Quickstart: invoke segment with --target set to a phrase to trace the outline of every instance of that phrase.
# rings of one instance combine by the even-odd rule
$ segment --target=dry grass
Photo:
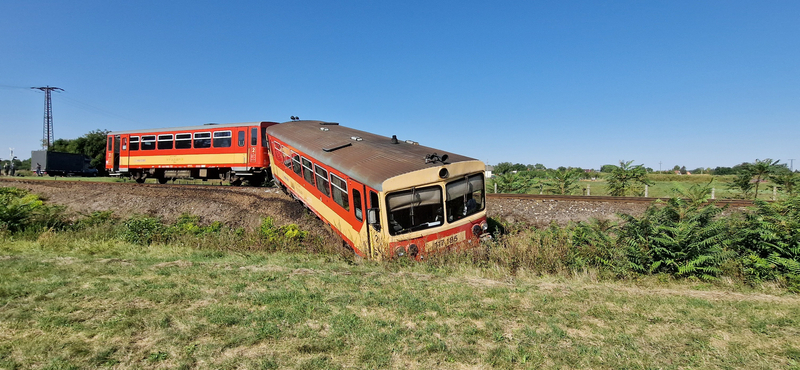
[[[356,262],[342,256],[248,252],[213,253],[188,248],[160,246],[137,247],[117,242],[59,245],[49,236],[40,242],[3,241],[0,245],[0,368],[293,368],[304,369],[331,368],[460,369],[483,368],[797,368],[800,361],[800,299],[769,286],[754,292],[721,283],[713,285],[647,278],[633,282],[602,281],[590,270],[573,274],[540,276],[520,269],[514,276],[501,268],[476,268],[468,264]]]

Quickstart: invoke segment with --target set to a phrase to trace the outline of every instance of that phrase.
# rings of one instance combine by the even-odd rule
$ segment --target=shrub
[[[26,191],[21,189],[10,187],[0,188],[0,230],[5,230],[9,232],[14,233],[30,228],[37,228],[41,230],[52,228],[61,228],[66,224],[63,215],[64,208],[57,206],[47,206],[36,194],[30,194]]]
[[[121,239],[128,242],[141,245],[148,245],[154,242],[166,240],[168,235],[168,229],[159,218],[141,215],[135,215],[123,222],[119,234]]]

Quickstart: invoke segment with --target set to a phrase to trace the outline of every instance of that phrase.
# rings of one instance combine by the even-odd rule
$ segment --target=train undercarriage
[[[251,186],[261,186],[265,183],[272,180],[271,172],[269,168],[263,169],[252,169],[244,171],[236,170],[229,168],[201,168],[167,169],[152,168],[148,169],[130,169],[127,173],[127,177],[139,183],[143,183],[148,179],[156,179],[161,185],[179,179],[189,179],[206,181],[209,180],[221,180],[233,186],[240,186],[244,184]],[[126,176],[123,172],[119,176]]]

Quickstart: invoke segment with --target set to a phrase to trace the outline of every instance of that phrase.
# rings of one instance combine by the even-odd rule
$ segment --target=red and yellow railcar
[[[175,178],[220,179],[226,180],[237,186],[245,179],[253,185],[262,184],[269,176],[269,165],[268,144],[266,129],[277,122],[253,122],[249,123],[211,124],[196,126],[112,132],[108,134],[106,161],[106,168],[112,175],[129,176],[139,182],[143,182],[148,178],[154,178],[163,183]]]
[[[476,159],[454,154],[440,156],[441,151],[408,141],[402,141],[341,126],[336,123],[316,121],[293,121],[271,126],[266,130],[270,141],[271,169],[274,180],[286,191],[301,201],[333,229],[358,254],[367,258],[382,259],[408,255],[417,259],[446,250],[475,247],[481,238],[488,237],[485,206],[484,163]]]

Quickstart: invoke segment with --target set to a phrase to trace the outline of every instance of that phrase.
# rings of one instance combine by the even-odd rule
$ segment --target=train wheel
[[[140,184],[145,182],[145,178],[141,177],[139,177],[134,179],[137,183],[141,183]]]
[[[159,185],[160,184],[165,184],[171,179],[167,178],[158,178]]]
[[[260,187],[264,184],[265,178],[261,176],[253,175],[246,181],[248,181],[248,185],[256,187]]]
[[[235,186],[239,186],[241,185],[243,181],[241,177],[235,176],[231,176],[229,182],[230,185]]]

